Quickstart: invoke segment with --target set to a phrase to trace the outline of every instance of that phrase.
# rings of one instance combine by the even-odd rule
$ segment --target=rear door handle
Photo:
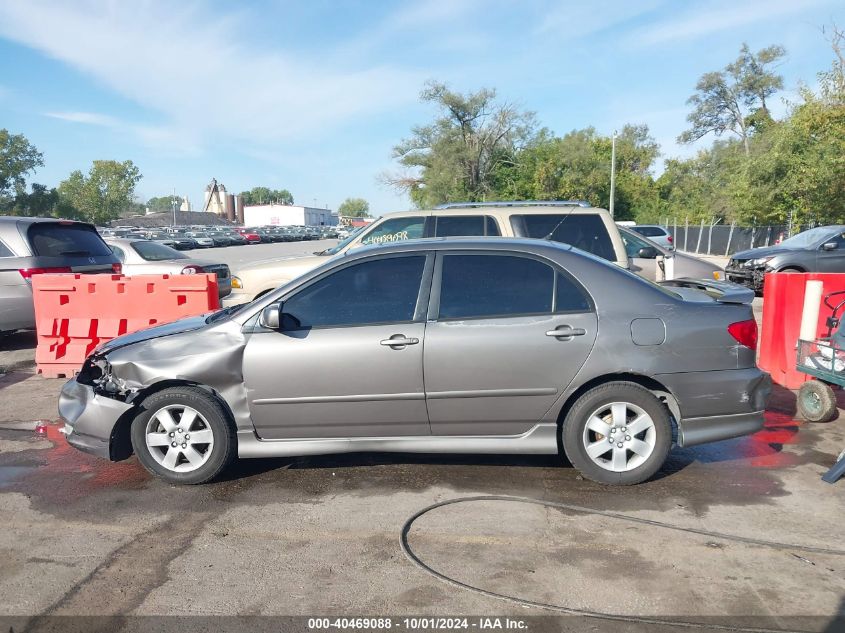
[[[570,340],[576,336],[584,336],[587,331],[583,328],[573,328],[568,325],[562,325],[555,329],[547,331],[544,335],[564,340]]]
[[[388,346],[392,348],[404,347],[410,345],[415,345],[419,343],[419,338],[408,338],[400,334],[396,334],[387,339],[381,340],[380,343],[383,346]]]

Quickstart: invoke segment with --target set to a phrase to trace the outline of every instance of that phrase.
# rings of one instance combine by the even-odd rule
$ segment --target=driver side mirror
[[[838,249],[838,243],[836,242],[827,242],[822,245],[822,249],[825,251],[830,251]]]
[[[261,326],[274,330],[278,330],[280,326],[280,321],[281,305],[278,303],[274,303],[267,306],[262,310],[259,322]]]
[[[654,247],[650,246],[646,246],[639,249],[637,253],[637,258],[649,259],[653,259],[657,258],[659,254],[658,250]]]

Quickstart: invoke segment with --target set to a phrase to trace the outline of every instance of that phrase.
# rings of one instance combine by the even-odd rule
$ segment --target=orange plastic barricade
[[[764,276],[764,296],[758,365],[770,374],[774,382],[789,389],[796,389],[811,377],[796,370],[797,346],[804,300],[806,282],[810,280],[821,280],[823,285],[822,297],[834,291],[845,290],[845,273],[771,273]],[[831,315],[831,310],[822,303],[817,326],[817,337],[826,334],[826,318]]]
[[[109,274],[84,275],[76,274],[45,274],[33,276],[32,280],[37,336],[36,360],[37,372],[47,377],[71,376],[78,372],[86,357],[100,344],[121,335],[182,318],[204,313],[219,308],[218,286],[215,273],[190,275],[142,275],[129,277]]]

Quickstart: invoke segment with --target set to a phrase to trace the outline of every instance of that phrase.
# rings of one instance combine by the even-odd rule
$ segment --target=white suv
[[[627,269],[629,265],[625,245],[615,224],[607,211],[580,201],[527,201],[447,204],[432,210],[418,210],[386,214],[362,230],[355,233],[332,248],[317,254],[261,262],[235,270],[232,280],[232,293],[224,299],[224,305],[245,303],[268,292],[318,266],[330,257],[364,245],[393,242],[423,238],[467,236],[492,236],[546,238],[571,245],[613,262]]]

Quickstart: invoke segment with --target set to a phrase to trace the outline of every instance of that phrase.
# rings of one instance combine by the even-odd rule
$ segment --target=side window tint
[[[414,239],[418,239],[423,237],[425,218],[424,216],[415,217],[399,218],[388,220],[377,226],[361,240],[361,244],[365,245],[386,243]]]
[[[582,289],[568,276],[558,272],[556,276],[555,299],[555,312],[587,312],[591,310],[590,302]]]
[[[503,316],[525,314],[550,313],[552,309],[555,284],[555,271],[549,266],[531,258],[503,255],[445,255],[443,259],[441,283],[439,318],[461,318]]]
[[[611,261],[616,261],[614,248],[607,229],[600,215],[593,213],[557,213],[555,214],[530,214],[512,216],[512,225],[519,236],[539,239],[543,239],[550,235],[552,240],[568,244],[587,252]]]
[[[829,241],[835,242],[838,246],[838,250],[845,249],[845,233],[839,234]]]
[[[494,218],[487,216],[435,216],[435,237],[462,236],[499,236],[500,234]]]
[[[628,233],[620,232],[621,237],[625,246],[627,255],[630,258],[637,258],[639,257],[638,253],[641,248],[648,246],[646,242]]]
[[[352,265],[330,274],[302,290],[284,302],[282,312],[291,317],[297,328],[359,325],[413,321],[426,258],[423,254],[414,256],[382,258]]]
[[[0,257],[13,257],[14,255],[12,252],[4,243],[0,242]]]

